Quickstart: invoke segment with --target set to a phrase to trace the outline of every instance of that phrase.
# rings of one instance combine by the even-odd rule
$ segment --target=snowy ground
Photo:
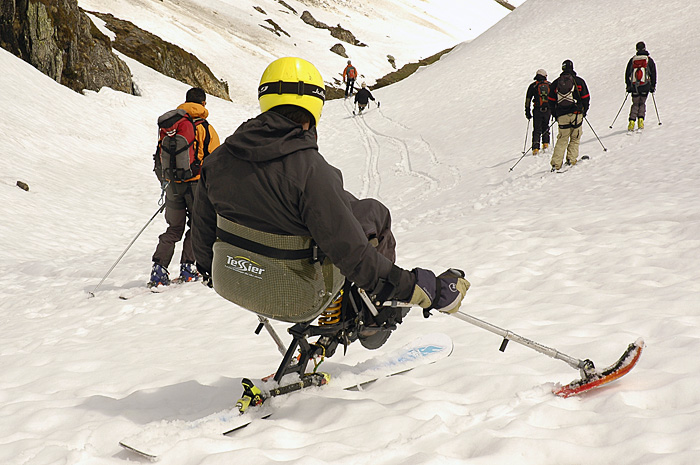
[[[401,267],[463,268],[472,284],[462,310],[578,358],[589,358],[602,367],[615,361],[629,343],[643,336],[647,346],[637,367],[618,382],[577,398],[561,399],[551,395],[552,385],[576,379],[578,373],[565,364],[513,343],[501,354],[497,336],[442,314],[426,320],[415,310],[380,352],[392,350],[424,333],[441,332],[451,335],[456,345],[450,358],[377,383],[358,393],[321,388],[274,400],[279,414],[228,437],[212,436],[180,443],[159,461],[167,465],[272,464],[488,464],[621,463],[682,465],[700,462],[700,358],[700,213],[698,143],[694,99],[700,96],[695,78],[700,72],[695,44],[700,38],[700,3],[681,0],[647,3],[642,16],[635,1],[570,1],[562,12],[559,0],[529,0],[487,32],[398,85],[374,93],[383,105],[353,119],[349,102],[329,102],[319,128],[321,153],[344,172],[347,188],[358,195],[378,197],[392,209]],[[160,215],[137,241],[91,299],[88,294],[158,207],[159,186],[150,169],[155,117],[181,102],[187,87],[128,60],[144,96],[139,98],[105,89],[82,96],[58,85],[0,49],[5,170],[0,175],[0,260],[7,271],[0,290],[0,463],[15,465],[116,465],[143,461],[118,447],[118,441],[151,421],[192,419],[230,408],[240,394],[240,378],[265,376],[276,368],[280,355],[267,335],[255,336],[256,317],[196,283],[122,302],[118,294],[147,280],[151,255],[165,224]],[[589,120],[601,142],[586,124],[580,153],[592,158],[564,174],[549,174],[549,154],[526,157],[511,171],[521,155],[526,128],[523,105],[525,91],[537,68],[545,68],[553,79],[565,58],[571,58],[592,92]],[[609,128],[624,98],[623,71],[638,39],[645,41],[660,70],[656,101],[663,126],[659,124],[650,99],[645,133],[626,135],[628,101],[613,128]],[[224,137],[258,111],[247,95],[232,103],[210,98],[211,122]],[[345,357],[338,353],[331,361],[353,365],[374,355],[353,345]],[[28,193],[14,186],[17,179],[29,183]],[[274,325],[284,335],[285,324]]]

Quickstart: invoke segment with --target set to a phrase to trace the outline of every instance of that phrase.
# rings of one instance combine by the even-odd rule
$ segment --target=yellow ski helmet
[[[293,57],[284,57],[273,61],[263,72],[258,89],[258,98],[261,111],[265,112],[278,105],[294,105],[305,109],[310,112],[315,119],[317,125],[320,119],[325,99],[325,85],[321,75],[314,65],[304,59]]]

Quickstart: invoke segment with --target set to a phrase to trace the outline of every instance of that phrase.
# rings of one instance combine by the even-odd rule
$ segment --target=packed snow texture
[[[621,380],[568,400],[552,395],[551,388],[579,377],[570,366],[513,343],[501,354],[500,337],[444,314],[426,319],[415,309],[379,352],[393,350],[425,333],[448,333],[456,343],[451,358],[383,380],[356,392],[317,388],[273,400],[276,414],[228,437],[210,435],[179,442],[160,459],[167,465],[270,464],[529,464],[590,463],[691,465],[700,462],[700,319],[700,166],[694,98],[698,96],[700,3],[693,1],[591,1],[529,0],[485,32],[404,81],[374,93],[381,104],[354,118],[350,101],[328,101],[319,128],[320,152],[344,173],[346,188],[358,196],[374,196],[391,208],[400,267],[462,268],[472,284],[461,310],[577,358],[591,358],[600,368],[615,363],[628,344],[642,337],[647,345],[637,366]],[[141,461],[117,443],[153,421],[189,421],[232,408],[241,393],[241,377],[264,377],[275,370],[281,355],[267,334],[254,335],[258,318],[198,284],[186,284],[165,292],[121,301],[118,294],[146,282],[158,236],[166,227],[159,214],[90,299],[89,294],[157,208],[161,189],[151,169],[158,116],[182,102],[188,87],[125,58],[143,95],[138,97],[106,89],[81,95],[61,86],[4,50],[0,50],[0,77],[5,113],[0,121],[5,167],[0,176],[0,259],[5,271],[0,288],[0,463],[14,465],[117,465]],[[272,52],[250,49],[252,41],[213,29],[208,22],[225,19],[237,1],[207,2],[206,14],[190,15],[196,2],[80,1],[81,6],[137,18],[178,45],[188,45],[231,85],[233,102],[209,98],[210,122],[224,138],[257,112],[254,88]],[[562,61],[570,58],[592,92],[580,153],[592,158],[562,175],[548,173],[551,150],[519,161],[528,127],[523,111],[526,88],[539,67],[556,79]],[[610,126],[625,97],[623,72],[638,40],[645,41],[660,73],[655,100],[648,99],[645,132],[626,134],[629,99],[611,130]],[[346,19],[357,37],[408,36],[407,23],[377,16]],[[372,357],[372,352],[351,344],[346,355],[339,351],[331,361],[353,365]],[[281,52],[313,58],[329,44],[300,41]],[[344,60],[318,62],[324,74],[341,72]],[[359,54],[355,64],[381,75],[381,65],[363,62]],[[183,13],[158,14],[157,4],[181,8]],[[268,35],[257,23],[236,33]],[[328,10],[317,10],[318,18],[335,25]],[[287,342],[284,323],[272,323]],[[170,269],[177,275],[179,246]],[[28,183],[29,192],[14,186],[18,180]],[[260,5],[285,9],[271,0]],[[285,0],[301,12],[301,3]]]

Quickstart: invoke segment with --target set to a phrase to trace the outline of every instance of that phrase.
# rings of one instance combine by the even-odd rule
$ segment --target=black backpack
[[[571,74],[566,73],[560,76],[558,80],[557,91],[557,105],[564,109],[574,109],[576,106],[576,99],[574,93],[577,91],[575,77]]]

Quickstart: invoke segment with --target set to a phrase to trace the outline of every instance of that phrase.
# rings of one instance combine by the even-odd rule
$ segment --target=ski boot
[[[167,286],[171,283],[168,272],[167,268],[162,266],[159,264],[154,262],[152,268],[150,280],[147,284],[148,288],[155,287],[160,285]]]
[[[533,155],[537,155],[539,153],[539,149],[537,148],[533,148],[532,151]]]
[[[543,150],[546,150],[549,146],[549,144],[547,143],[543,143]]]
[[[196,269],[195,265],[191,263],[182,263],[180,266],[180,273],[179,282],[187,282],[198,281],[201,277],[201,276]]]
[[[638,129],[640,130],[644,129],[644,118],[640,117],[637,122],[638,124]]]
[[[262,404],[265,400],[261,390],[256,386],[255,386],[251,380],[245,378],[241,380],[244,390],[242,397],[237,401],[236,406],[242,415],[251,406],[257,406]]]
[[[634,131],[635,122],[634,120],[630,120],[628,124],[628,131],[630,132]]]

